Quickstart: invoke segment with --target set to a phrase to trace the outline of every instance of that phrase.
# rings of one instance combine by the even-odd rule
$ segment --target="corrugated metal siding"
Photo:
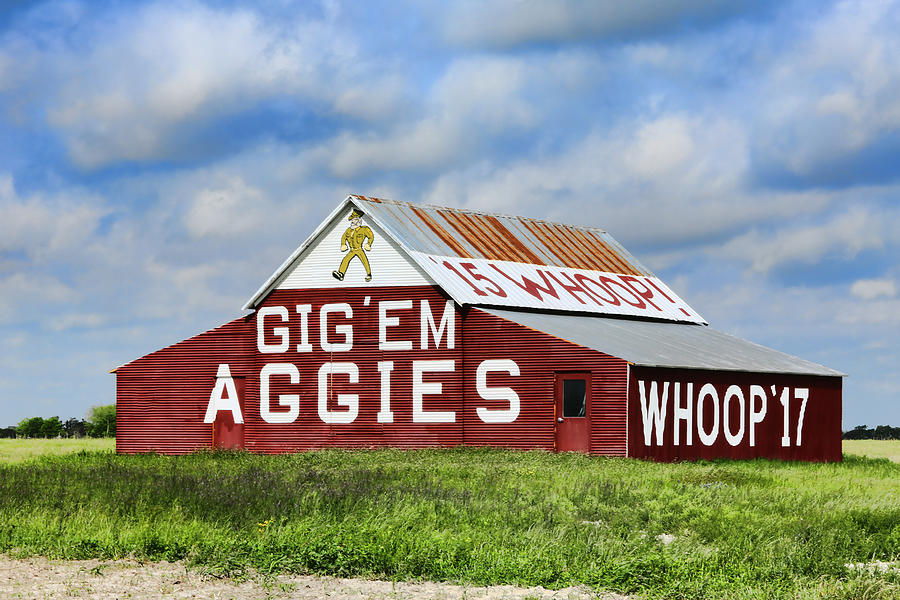
[[[239,318],[226,324],[145,356],[116,369],[117,401],[117,425],[116,448],[120,453],[155,452],[170,454],[181,454],[212,446],[212,425],[203,422],[219,363],[229,363],[233,377],[247,377],[252,355],[248,345],[247,324],[245,318]]]
[[[836,377],[720,372],[676,369],[632,367],[629,385],[628,416],[628,456],[663,461],[723,458],[742,459],[762,457],[774,459],[816,461],[841,461],[842,378]],[[767,396],[766,417],[756,426],[754,447],[749,446],[749,429],[745,429],[741,443],[731,446],[722,432],[724,425],[724,398],[727,388],[732,385],[739,386],[747,402],[745,413],[749,411],[749,387],[754,384],[762,386]],[[668,403],[662,445],[656,445],[655,428],[649,446],[645,444],[643,419],[638,380],[645,380],[645,394],[651,381],[656,381],[659,394],[664,382],[670,382]],[[698,422],[696,403],[700,388],[707,383],[713,384],[719,399],[720,411],[719,431],[712,445],[704,445],[697,432]],[[686,399],[687,383],[693,383],[694,420],[691,446],[686,445],[687,423],[680,421],[680,445],[674,445],[673,393],[675,381],[680,383],[680,404],[683,408],[689,406]],[[788,426],[789,446],[783,446],[784,414],[780,396],[784,387],[809,389],[809,397],[803,417],[803,423],[798,446],[797,431],[803,403],[790,394]],[[704,430],[713,432],[714,414],[711,397],[704,401]],[[732,433],[738,431],[739,416],[737,400],[729,403],[729,419]],[[745,427],[750,428],[749,415],[745,414]],[[770,390],[775,385],[775,394]]]
[[[490,259],[541,265],[593,270],[632,275],[652,275],[650,271],[620,245],[606,232],[600,229],[554,223],[531,218],[409,203],[354,195],[349,198],[385,227],[405,249],[434,255]]]
[[[382,446],[413,448],[464,444],[551,450],[555,449],[554,372],[589,371],[592,375],[590,449],[595,454],[625,455],[625,362],[554,338],[477,310],[470,311],[465,319],[454,309],[455,348],[447,348],[446,331],[437,350],[429,334],[428,349],[420,349],[421,300],[428,300],[435,320],[439,323],[447,300],[435,287],[418,287],[345,289],[336,299],[332,290],[276,290],[263,306],[285,306],[291,318],[286,324],[276,317],[266,317],[264,339],[267,344],[277,343],[274,327],[288,327],[291,339],[287,353],[261,353],[256,349],[256,315],[242,318],[127,364],[117,371],[119,422],[118,451],[180,454],[211,446],[212,426],[203,422],[219,363],[229,364],[233,377],[245,377],[243,405],[245,448],[255,452],[276,453],[330,447],[348,448]],[[478,364],[487,359],[514,359],[521,373],[516,378],[505,373],[489,374],[488,386],[515,388],[522,404],[518,418],[512,423],[486,424],[478,417],[477,408],[506,409],[504,401],[484,400],[478,395],[475,383]],[[318,414],[318,369],[325,362],[354,362],[359,371],[359,383],[351,384],[346,375],[335,374],[331,382],[329,409],[339,411],[334,398],[341,393],[359,394],[359,414],[353,424],[324,424]],[[412,416],[412,365],[414,360],[454,360],[454,372],[425,373],[425,382],[442,382],[442,394],[424,396],[426,411],[455,411],[455,423],[414,423]],[[295,422],[284,424],[265,423],[260,414],[260,371],[266,363],[292,363],[300,371],[300,384],[290,384],[288,376],[274,376],[270,381],[269,403],[273,411],[279,411],[278,394],[300,394],[300,412]],[[353,348],[343,353],[321,350],[318,313],[322,304],[342,301],[352,306]],[[389,312],[400,321],[388,329],[387,340],[411,340],[413,350],[379,350],[379,301],[411,300],[414,308]],[[377,362],[390,360],[395,364],[390,376],[393,423],[378,424],[376,416],[381,407],[381,378]],[[296,345],[301,341],[296,305],[312,304],[307,326],[312,352],[296,352]],[[328,336],[335,339],[334,326],[346,323],[342,314],[331,314]]]
[[[580,315],[565,315],[484,308],[486,312],[552,335],[623,359],[636,365],[694,369],[781,373],[833,376],[842,376],[841,372],[700,325],[667,323],[608,318]]]
[[[527,449],[554,450],[556,421],[554,384],[556,372],[590,372],[592,377],[589,412],[590,420],[590,449],[593,454],[625,456],[627,364],[622,360],[566,342],[473,308],[465,318],[466,405],[465,444],[476,446],[481,445]],[[478,417],[475,409],[479,406],[491,407],[478,395],[474,387],[475,371],[479,362],[486,359],[513,359],[521,369],[519,377],[497,376],[497,383],[489,379],[489,385],[514,387],[520,397],[521,413],[514,423],[499,425],[484,424]]]
[[[439,350],[433,347],[433,341],[429,336],[429,350],[420,350],[420,301],[427,298],[436,321],[442,316],[446,298],[431,286],[390,288],[346,288],[336,294],[334,290],[275,290],[262,306],[286,306],[291,314],[291,350],[282,354],[253,353],[254,375],[248,383],[248,410],[245,419],[245,442],[248,450],[267,453],[274,453],[332,447],[344,448],[386,446],[409,448],[459,445],[462,441],[462,325],[459,313],[455,312],[456,345],[454,349],[447,349],[443,339]],[[359,368],[359,384],[349,384],[346,375],[335,374],[331,388],[330,410],[345,410],[333,401],[336,393],[359,394],[359,415],[354,423],[341,425],[323,423],[318,416],[318,369],[324,362],[337,362],[353,362]],[[300,372],[300,385],[291,385],[286,375],[271,379],[270,403],[276,410],[278,394],[300,394],[300,414],[294,423],[274,424],[262,421],[259,408],[259,373],[265,363],[289,362],[297,365]],[[432,424],[412,422],[412,360],[454,360],[454,373],[427,373],[422,377],[426,382],[442,382],[442,396],[428,395],[422,401],[427,411],[456,411],[456,423]],[[319,308],[325,303],[346,302],[353,308],[353,349],[347,352],[324,352],[319,345]],[[408,351],[379,350],[378,302],[391,300],[413,300],[413,308],[407,311],[395,310],[389,314],[400,319],[399,324],[388,329],[388,340],[411,340],[414,348]],[[390,375],[393,424],[379,424],[376,417],[381,404],[379,361],[394,361],[394,368]],[[309,319],[309,338],[314,351],[301,353],[295,351],[299,329],[294,306],[309,303],[313,307]],[[333,333],[335,325],[344,323],[343,314],[330,317],[329,328]],[[254,339],[256,334],[255,316],[251,322]],[[272,326],[283,326],[277,318],[272,320]]]

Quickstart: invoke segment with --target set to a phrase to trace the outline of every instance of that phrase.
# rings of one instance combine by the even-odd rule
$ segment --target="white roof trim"
[[[420,269],[427,280],[434,282],[425,264],[394,236],[391,230],[372,213],[355,203],[352,196],[347,196],[319,225],[314,231],[282,264],[257,291],[244,306],[243,310],[255,310],[259,303],[273,291],[288,275],[303,257],[306,251],[325,230],[331,225],[334,220],[351,206],[363,211],[366,219],[376,225],[394,242],[411,264]],[[447,291],[458,305],[463,304]]]
[[[347,196],[319,225],[297,249],[292,253],[243,306],[243,310],[255,310],[258,305],[283,279],[292,269],[299,260],[306,249],[311,246],[313,242],[347,206],[352,204],[351,196]]]

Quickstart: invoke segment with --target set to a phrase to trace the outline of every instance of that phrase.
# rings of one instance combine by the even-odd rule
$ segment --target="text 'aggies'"
[[[286,306],[265,306],[257,312],[257,349],[261,354],[308,353],[316,350],[310,338],[310,316],[314,310],[312,304],[297,304],[291,312]],[[317,414],[322,422],[330,424],[351,424],[359,417],[359,393],[341,393],[336,395],[336,403],[341,410],[329,409],[329,386],[336,374],[346,376],[348,384],[361,384],[359,367],[355,361],[332,361],[323,362],[316,371],[317,387]],[[488,386],[488,373],[497,372],[516,377],[521,374],[517,363],[509,359],[490,359],[479,362],[475,375],[475,390],[482,399],[508,403],[507,409],[476,407],[477,416],[485,423],[511,423],[517,419],[520,409],[519,395],[512,388]],[[412,382],[412,423],[455,423],[457,416],[453,410],[428,410],[425,405],[426,396],[441,396],[443,389],[443,382],[424,379],[428,373],[456,373],[457,365],[455,359],[411,360]],[[278,394],[278,409],[273,409],[270,396],[270,379],[276,376],[287,377],[291,385],[299,385],[301,376],[300,369],[293,362],[269,362],[262,366],[259,374],[260,416],[266,423],[285,424],[294,422],[299,416],[300,394]],[[329,353],[349,353],[354,347],[353,308],[349,303],[327,303],[318,309],[318,348]],[[434,348],[454,349],[456,343],[454,302],[446,301],[441,319],[435,319],[429,301],[425,299],[419,302],[419,349],[427,350],[433,341]],[[414,350],[413,340],[389,339],[389,330],[400,324],[399,312],[414,310],[414,301],[407,299],[378,301],[378,349],[384,353]],[[236,424],[244,421],[229,365],[221,364],[218,370],[216,383],[211,393],[204,421],[211,424],[219,411],[230,411]],[[391,408],[391,374],[394,370],[394,360],[377,361],[380,395],[380,409],[376,416],[377,423],[394,423],[394,414]],[[298,333],[299,339],[292,345],[291,329]],[[297,322],[290,328],[292,312]],[[342,317],[340,324],[329,322]],[[367,296],[363,306],[370,304]]]

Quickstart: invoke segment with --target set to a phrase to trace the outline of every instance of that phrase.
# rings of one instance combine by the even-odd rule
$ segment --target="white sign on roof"
[[[652,318],[706,324],[705,320],[657,277],[629,275],[561,267],[482,259],[431,255],[418,252],[409,253],[431,277],[460,304],[487,305],[573,311]]]

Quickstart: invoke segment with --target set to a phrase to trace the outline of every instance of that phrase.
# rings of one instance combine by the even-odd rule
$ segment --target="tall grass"
[[[657,464],[630,460],[479,449],[425,451],[327,451],[281,456],[222,453],[172,457],[83,453],[0,466],[0,551],[68,558],[135,556],[147,560],[182,559],[217,573],[235,574],[247,569],[463,581],[481,584],[510,583],[558,587],[579,583],[652,598],[900,598],[900,574],[850,569],[845,564],[900,558],[900,466],[885,460],[849,457],[842,464],[810,464],[763,461]]]

